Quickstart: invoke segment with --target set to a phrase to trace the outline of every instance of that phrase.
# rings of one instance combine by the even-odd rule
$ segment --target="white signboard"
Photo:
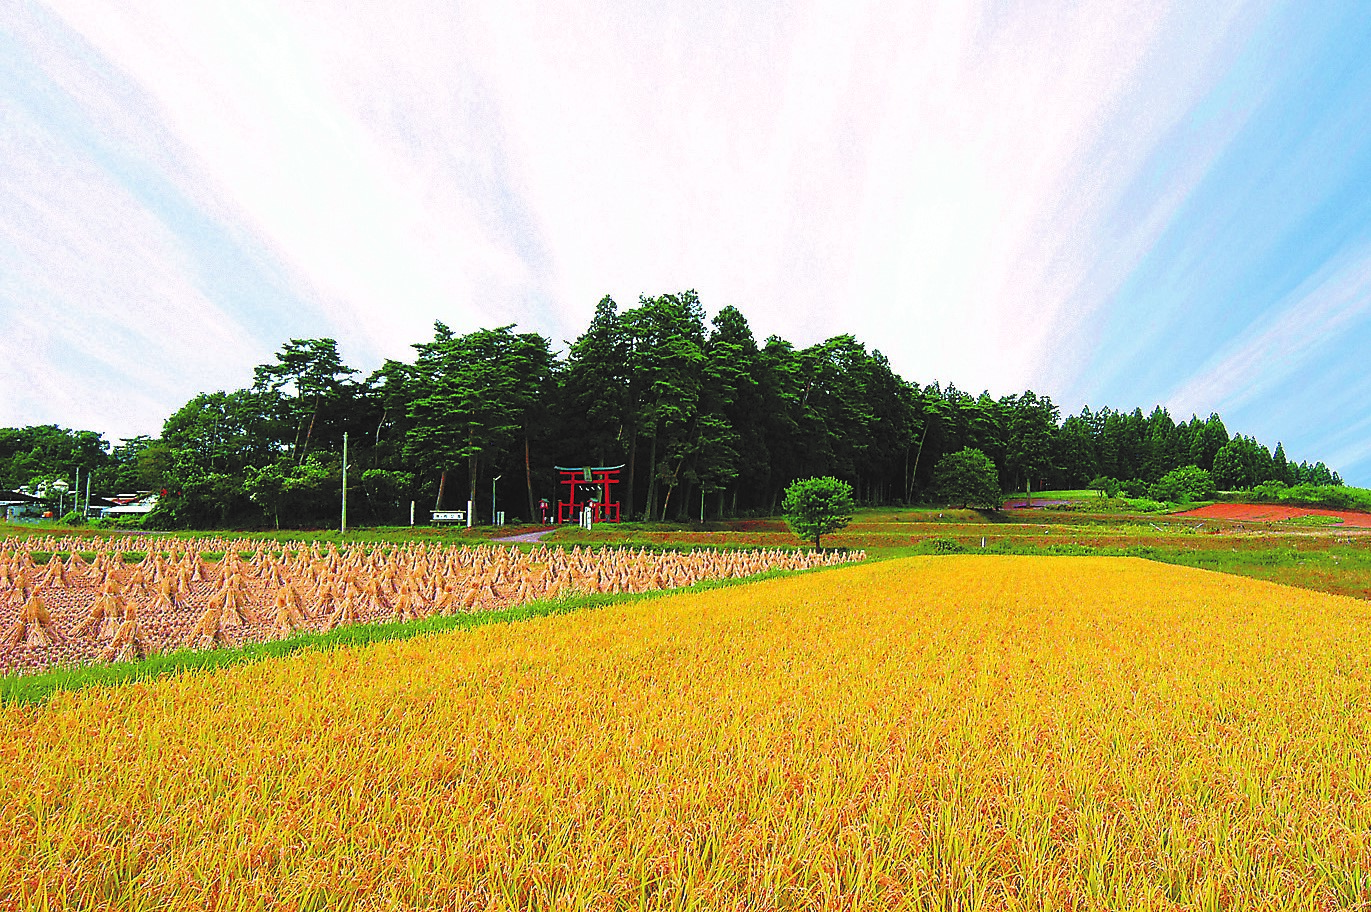
[[[431,515],[433,523],[466,523],[466,511],[459,511],[445,510],[443,511],[432,511]]]

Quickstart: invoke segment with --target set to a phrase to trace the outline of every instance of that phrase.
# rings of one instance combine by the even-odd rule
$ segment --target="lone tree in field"
[[[816,549],[820,548],[820,535],[837,532],[846,527],[853,517],[855,508],[850,484],[835,478],[827,476],[796,480],[787,487],[782,504],[785,519],[794,533],[802,539],[813,539]]]
[[[1002,499],[997,469],[991,459],[978,449],[968,447],[942,457],[934,468],[934,494],[946,503],[985,509],[999,509]]]

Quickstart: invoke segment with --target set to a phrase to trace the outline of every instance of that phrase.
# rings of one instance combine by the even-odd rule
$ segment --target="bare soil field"
[[[1327,517],[1343,527],[1371,528],[1371,514],[1352,511],[1343,511],[1320,508],[1269,504],[1237,504],[1219,503],[1175,514],[1174,516],[1236,521],[1279,522],[1308,517]]]

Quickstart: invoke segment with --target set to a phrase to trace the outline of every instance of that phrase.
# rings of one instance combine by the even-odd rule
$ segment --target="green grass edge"
[[[611,593],[582,595],[560,600],[541,600],[496,611],[433,616],[413,621],[384,621],[343,626],[327,632],[301,632],[282,639],[207,650],[180,649],[133,662],[59,666],[32,673],[11,672],[0,677],[0,705],[40,705],[55,693],[74,691],[94,686],[115,686],[287,657],[298,653],[368,645],[475,628],[492,624],[513,623],[626,603],[749,584],[770,579],[819,572],[853,564],[795,570],[773,570],[746,577],[701,581],[692,586],[638,593]]]

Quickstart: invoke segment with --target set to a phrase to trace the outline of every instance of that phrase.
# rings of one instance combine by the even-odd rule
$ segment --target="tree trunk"
[[[305,439],[303,447],[300,452],[296,463],[301,463],[306,456],[311,441],[313,428],[316,422],[319,408],[319,395],[316,395],[314,407]]]
[[[672,474],[673,484],[668,485],[667,493],[663,505],[661,513],[661,521],[666,521],[670,501],[675,488],[679,482],[679,474],[685,460],[683,456]],[[683,503],[689,503],[687,498]]]
[[[381,419],[378,424],[375,434],[374,448],[373,453],[373,467],[376,467],[378,459],[379,443],[379,437],[381,430],[388,415],[388,407],[383,410]]]
[[[658,439],[655,430],[651,439],[649,459],[649,479],[645,507],[645,516],[648,521],[652,521],[655,511],[656,485],[657,477],[655,459]]]
[[[634,492],[636,461],[636,452],[637,438],[636,428],[630,434],[630,439],[628,455],[628,474],[625,498],[625,508],[624,515],[628,521],[632,522],[634,514]]]
[[[531,479],[530,450],[528,437],[526,432],[524,440],[527,495],[529,513],[528,514],[531,523],[538,514],[535,509],[535,505]]]
[[[909,501],[910,477],[910,462],[909,457],[912,444],[906,447],[904,462],[904,503],[907,505]]]
[[[436,500],[434,510],[438,510],[442,509],[443,500],[448,471],[443,469],[440,478],[440,483]]]
[[[300,434],[304,423],[302,418],[300,421],[297,421],[297,431],[292,450],[292,460],[298,462],[300,447]]]
[[[471,507],[472,517],[472,522],[475,522],[477,496],[476,491],[478,463],[478,457],[473,454],[470,458],[469,466],[470,470],[469,501]],[[494,522],[494,516],[492,516],[490,521]]]
[[[917,470],[923,447],[927,436],[928,426],[926,423],[924,429],[915,458],[912,473],[909,478],[909,487],[907,492],[906,501],[912,501],[912,491],[917,479]]]

